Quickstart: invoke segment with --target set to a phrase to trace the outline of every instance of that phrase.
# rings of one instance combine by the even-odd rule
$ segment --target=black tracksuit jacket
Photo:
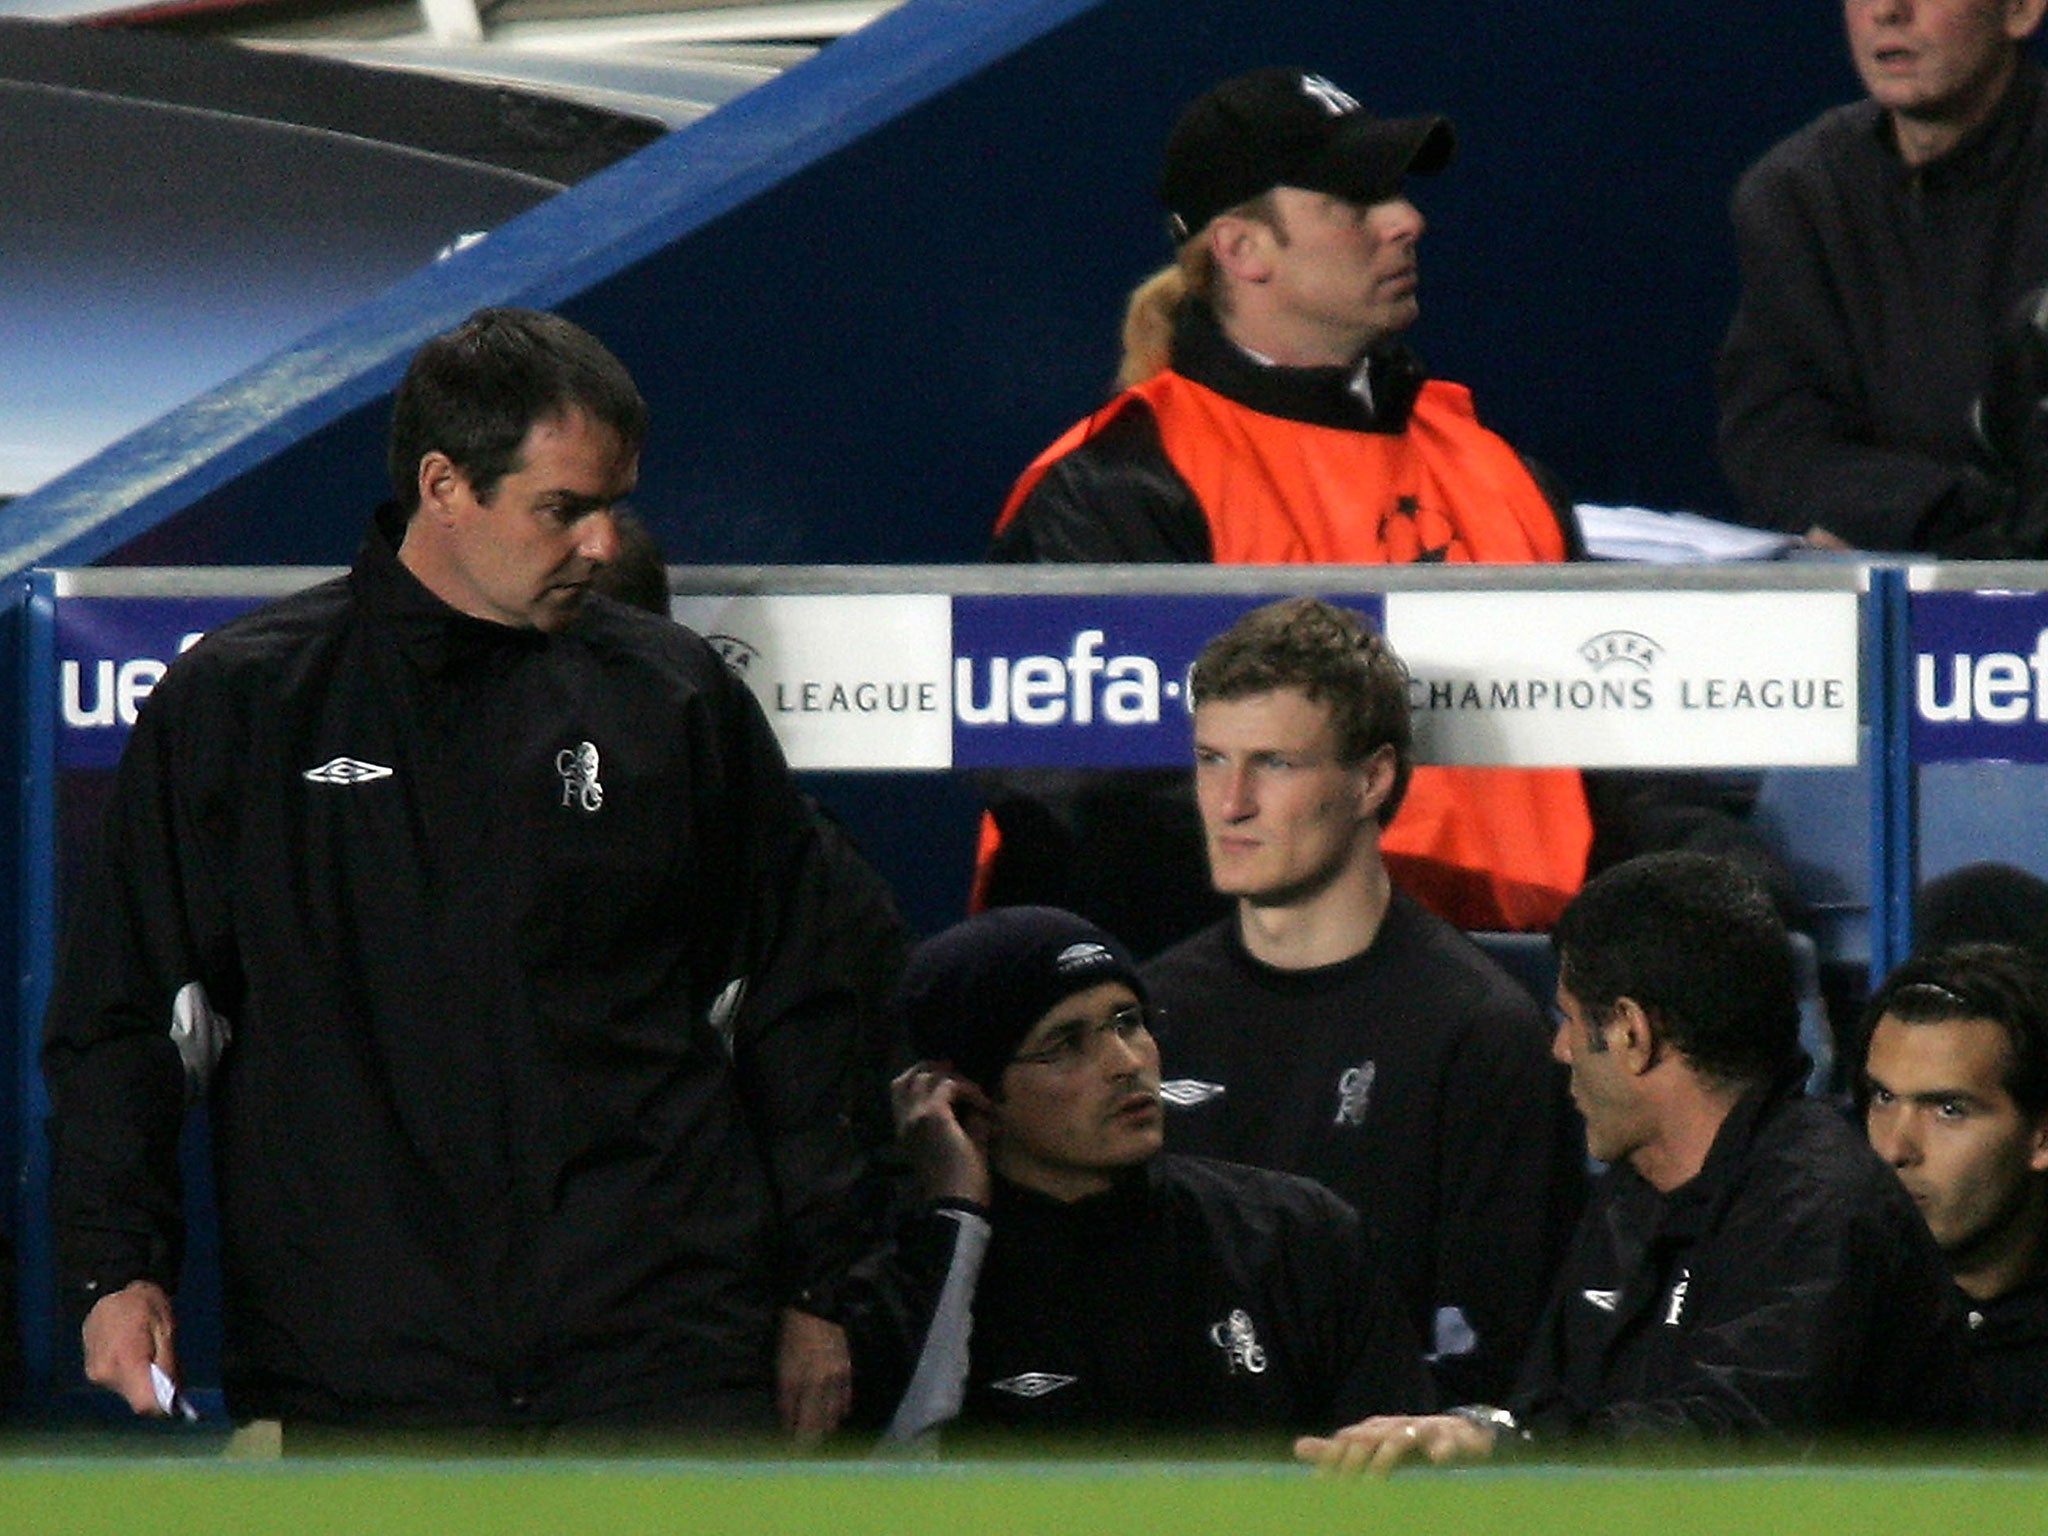
[[[1538,1438],[1555,1433],[1815,1436],[1955,1427],[1971,1410],[1970,1370],[1962,1311],[1943,1258],[1898,1179],[1836,1108],[1799,1095],[1804,1062],[1778,1087],[1753,1091],[1730,1111],[1698,1175],[1663,1195],[1624,1163],[1609,1170],[1594,1193],[1510,1406]]]
[[[957,1386],[960,1429],[1014,1434],[1267,1435],[1280,1455],[1291,1433],[1328,1431],[1373,1413],[1418,1411],[1430,1406],[1431,1390],[1415,1339],[1382,1262],[1353,1210],[1310,1180],[1213,1160],[1167,1154],[1154,1158],[1101,1195],[1065,1203],[999,1180],[987,1220],[992,1231],[972,1289],[971,1328],[946,1336],[932,1327],[940,1292],[965,1246],[958,1213],[916,1213],[846,1284],[859,1416],[878,1424],[893,1412],[924,1355]]]
[[[769,1418],[769,1364],[777,1305],[818,1299],[860,1245],[846,1196],[858,1173],[846,1106],[856,1016],[839,968],[814,962],[818,841],[759,708],[706,644],[677,625],[595,598],[570,629],[549,635],[470,619],[441,604],[400,565],[388,508],[349,574],[222,627],[174,665],[143,709],[119,773],[95,870],[79,893],[46,1032],[60,1282],[79,1307],[137,1277],[175,1286],[181,1241],[176,1141],[188,1088],[208,1101],[221,1219],[228,1407],[235,1416],[376,1425],[510,1425]],[[234,1032],[215,1070],[186,1069],[169,1031],[176,997],[193,982]],[[738,1011],[713,1004],[745,977]]]

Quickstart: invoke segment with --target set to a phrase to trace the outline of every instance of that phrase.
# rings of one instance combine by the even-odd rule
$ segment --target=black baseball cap
[[[1367,204],[1393,198],[1406,174],[1434,174],[1448,166],[1455,149],[1455,129],[1445,116],[1379,119],[1325,78],[1296,69],[1275,67],[1238,76],[1212,89],[1185,109],[1168,140],[1160,189],[1175,243],[1186,240],[1223,212],[1278,186],[1293,186]]]
[[[914,1049],[921,1057],[945,1062],[962,1075],[991,1092],[1034,1025],[1064,999],[1108,981],[1123,982],[1143,1002],[1146,993],[1132,956],[1112,935],[1070,912],[1048,907],[1022,906],[991,909],[922,942],[913,952],[896,990],[895,1008]]]

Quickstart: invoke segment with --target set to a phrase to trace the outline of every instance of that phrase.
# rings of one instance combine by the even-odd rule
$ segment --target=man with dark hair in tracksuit
[[[1982,472],[1971,401],[1999,379],[1999,330],[2048,276],[2048,81],[2030,43],[2048,10],[2044,0],[1843,0],[1846,41],[1866,98],[1827,111],[1767,151],[1737,182],[1731,209],[1744,287],[1717,360],[1720,460],[1747,522],[1804,535],[1821,547],[1930,552],[1950,558],[2040,557],[2022,529],[2008,528],[2009,494]]]
[[[1981,1395],[1981,1425],[1995,1433],[2035,1435],[2048,1428],[2048,969],[2037,954],[2003,943],[1966,943],[1921,951],[1891,973],[1866,1007],[1867,1043],[1858,1094],[1869,1139],[1908,1191],[1946,1259],[1965,1306]]]
[[[1763,885],[1727,859],[1676,851],[1632,859],[1589,881],[1554,933],[1560,960],[1554,1052],[1569,1068],[1591,1155],[1610,1165],[1589,1204],[1514,1392],[1505,1406],[1472,1402],[1424,1419],[1379,1416],[1297,1445],[1298,1455],[1332,1470],[1388,1470],[1412,1454],[1445,1463],[1486,1456],[1528,1437],[1786,1439],[1960,1428],[1974,1408],[1963,1313],[1944,1263],[1905,1189],[1833,1105],[1805,1098],[1790,947]]]
[[[60,1283],[84,1316],[85,1372],[147,1415],[169,1410],[177,1383],[173,1302],[182,1238],[175,1146],[186,1103],[204,1098],[211,1115],[222,1230],[226,1397],[232,1416],[321,1429],[493,1428],[544,1438],[557,1429],[772,1427],[822,1433],[844,1411],[849,1369],[827,1296],[855,1250],[847,1079],[855,1016],[838,971],[808,962],[803,911],[815,886],[813,831],[758,707],[705,643],[679,627],[588,593],[617,543],[611,508],[633,488],[647,415],[630,377],[594,337],[549,314],[485,310],[417,355],[393,407],[393,502],[378,514],[351,572],[221,628],[178,661],[146,705],[121,768],[97,863],[76,904],[46,1033]]]

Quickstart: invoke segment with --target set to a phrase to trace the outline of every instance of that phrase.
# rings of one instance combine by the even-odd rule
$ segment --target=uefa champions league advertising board
[[[1191,761],[1187,670],[1204,643],[1266,597],[1252,594],[851,594],[684,596],[674,613],[708,639],[753,692],[798,770],[905,771],[1017,767],[1178,767]],[[1405,591],[1332,595],[1384,630],[1407,666],[1421,761],[1520,766],[1845,766],[1858,761],[1857,608],[1853,592]],[[1922,654],[1915,742],[1932,752],[2047,760],[2048,599],[1947,605],[1984,594],[1920,594],[1944,655]],[[164,669],[205,632],[257,602],[238,597],[73,597],[55,605],[59,766],[107,769]]]

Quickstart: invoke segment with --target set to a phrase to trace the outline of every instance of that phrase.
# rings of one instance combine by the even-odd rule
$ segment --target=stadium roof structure
[[[59,0],[0,2],[0,132],[9,146],[0,192],[16,231],[0,254],[0,502],[24,493],[497,225],[808,59],[822,43],[888,8],[884,0],[758,5],[702,3],[652,10],[611,0],[505,0],[485,14],[470,0],[197,0],[116,10]]]
[[[84,17],[89,25],[214,38],[379,67],[534,90],[595,106],[653,117],[672,128],[685,125],[893,7],[897,0],[603,0],[184,0],[156,0],[127,8],[94,10]]]

